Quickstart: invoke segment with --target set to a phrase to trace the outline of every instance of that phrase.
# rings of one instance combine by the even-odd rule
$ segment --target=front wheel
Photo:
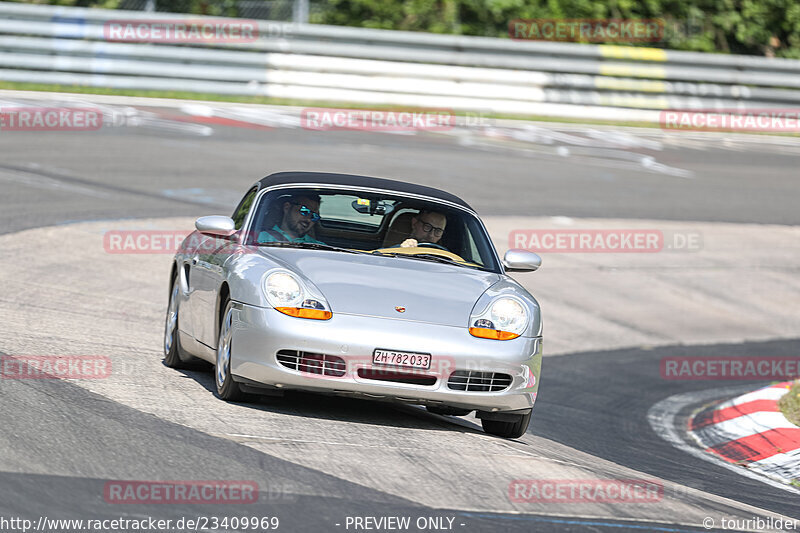
[[[165,325],[164,342],[164,362],[168,367],[177,369],[189,367],[194,358],[184,353],[180,345],[179,332],[179,305],[178,301],[179,283],[177,275],[174,280],[170,296]]]
[[[220,398],[227,401],[243,401],[248,397],[233,379],[230,371],[231,363],[231,349],[233,329],[232,326],[232,302],[227,300],[219,330],[217,352],[214,373],[217,392]]]
[[[518,438],[525,434],[530,422],[532,411],[525,414],[515,415],[516,420],[511,422],[483,419],[481,420],[484,431],[489,434],[504,438]]]

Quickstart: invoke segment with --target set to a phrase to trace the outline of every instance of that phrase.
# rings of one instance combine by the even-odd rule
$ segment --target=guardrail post
[[[293,22],[298,23],[308,23],[309,17],[309,0],[294,0],[293,11]]]

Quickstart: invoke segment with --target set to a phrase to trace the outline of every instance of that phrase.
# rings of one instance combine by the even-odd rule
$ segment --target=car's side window
[[[234,212],[232,218],[234,222],[236,231],[237,230],[241,229],[255,198],[257,191],[257,187],[253,187],[243,198],[239,205]]]

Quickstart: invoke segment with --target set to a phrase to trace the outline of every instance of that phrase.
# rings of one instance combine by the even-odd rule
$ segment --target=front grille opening
[[[497,392],[506,389],[511,385],[512,379],[510,375],[502,373],[473,371],[454,371],[449,378],[447,384],[449,389],[470,392]]]
[[[436,376],[429,376],[413,373],[408,373],[389,370],[369,368],[360,368],[357,372],[358,376],[365,379],[420,385],[428,386],[436,384]]]
[[[279,363],[285,367],[298,371],[312,374],[336,377],[340,377],[346,375],[346,363],[343,358],[336,356],[290,350],[281,350],[277,352],[277,359]]]

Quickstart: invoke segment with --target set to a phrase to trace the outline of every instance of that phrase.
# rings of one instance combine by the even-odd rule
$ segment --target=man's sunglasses
[[[423,222],[423,230],[427,233],[432,231],[430,230],[433,230],[433,234],[437,237],[441,237],[443,233],[444,229],[442,228],[435,227],[429,223]]]
[[[312,222],[316,222],[321,218],[319,213],[311,210],[311,209],[304,205],[296,203],[291,204],[300,207],[299,211],[301,215],[307,218],[310,217]]]

